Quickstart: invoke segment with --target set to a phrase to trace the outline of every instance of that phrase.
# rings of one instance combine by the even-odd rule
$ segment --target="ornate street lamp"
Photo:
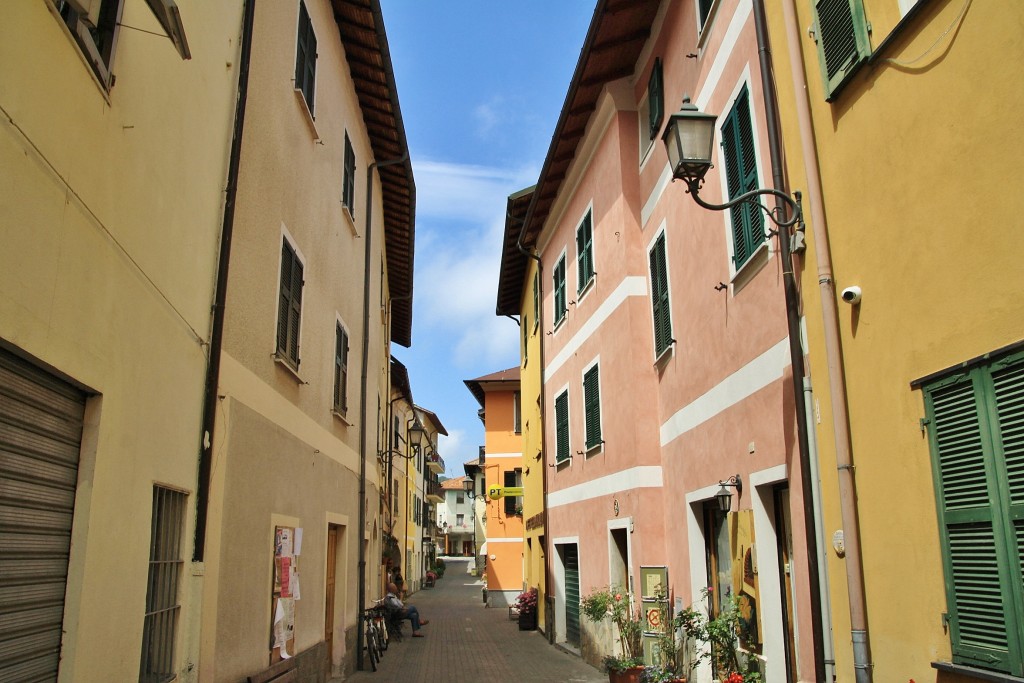
[[[744,202],[751,202],[762,208],[773,222],[780,227],[789,227],[801,220],[802,212],[799,202],[783,192],[773,189],[756,189],[743,194],[724,204],[710,204],[698,196],[706,174],[711,167],[714,136],[717,116],[699,111],[687,94],[679,111],[670,117],[662,138],[666,148],[674,179],[682,180],[696,203],[705,209],[717,211],[726,210]],[[783,222],[771,211],[761,205],[756,198],[761,195],[773,195],[780,198],[792,208],[792,216]]]
[[[731,506],[732,493],[728,487],[736,487],[738,497],[742,491],[742,480],[740,474],[736,474],[728,479],[719,482],[721,489],[716,493],[716,497],[720,511],[727,514],[730,510]]]

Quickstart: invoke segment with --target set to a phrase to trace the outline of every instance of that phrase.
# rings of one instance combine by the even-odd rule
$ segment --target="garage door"
[[[566,641],[577,648],[580,644],[580,598],[579,575],[578,549],[576,545],[564,545],[565,586],[566,600]]]
[[[57,681],[66,581],[85,401],[85,394],[69,384],[0,348],[0,549],[0,661],[0,680],[11,683]]]

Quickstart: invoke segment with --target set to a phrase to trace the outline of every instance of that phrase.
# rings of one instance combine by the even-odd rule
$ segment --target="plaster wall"
[[[841,528],[835,475],[835,447],[822,324],[823,307],[837,307],[857,486],[872,658],[876,679],[937,680],[930,662],[952,658],[941,615],[946,609],[930,452],[918,421],[924,414],[922,395],[910,387],[911,381],[1020,340],[1021,292],[1024,280],[1016,249],[1007,249],[1004,226],[1015,224],[1024,204],[1021,194],[1006,191],[1005,178],[1012,174],[1024,141],[1017,114],[1023,95],[1011,87],[1024,54],[1020,38],[1024,7],[976,4],[953,2],[923,2],[916,17],[898,29],[899,7],[895,2],[864,0],[873,52],[883,51],[855,75],[832,103],[826,102],[814,42],[800,35],[798,72],[805,75],[824,199],[829,245],[810,241],[802,272],[821,465],[827,536]],[[791,187],[807,187],[803,144],[795,112],[795,89],[782,6],[769,6],[769,22],[775,53]],[[839,681],[853,680],[844,560],[830,552],[828,567],[831,576]],[[830,253],[836,293],[851,284],[863,288],[863,302],[854,308],[825,295],[818,284],[824,252]],[[796,22],[803,27],[811,21],[810,6],[796,3]],[[937,674],[941,682],[961,680],[947,674]],[[950,93],[966,106],[951,106]]]
[[[241,4],[180,1],[193,59],[184,62],[167,38],[122,29],[111,65],[117,84],[109,92],[101,87],[54,7],[48,2],[5,2],[0,11],[0,245],[0,340],[82,386],[89,392],[72,531],[59,681],[83,683],[137,679],[143,634],[154,483],[187,493],[181,555],[184,560],[174,667],[180,681],[194,681],[199,657],[198,606],[202,596],[201,565],[192,565],[196,468],[209,324],[234,102]],[[125,3],[122,23],[162,33],[146,3]]]
[[[506,514],[504,498],[491,500],[488,496],[486,511],[487,519],[487,580],[489,604],[508,604],[524,589],[524,556],[525,548],[523,515]],[[519,382],[511,382],[485,388],[485,445],[486,457],[484,467],[486,488],[505,486],[505,473],[523,468],[522,435],[514,430],[515,392],[519,390]]]

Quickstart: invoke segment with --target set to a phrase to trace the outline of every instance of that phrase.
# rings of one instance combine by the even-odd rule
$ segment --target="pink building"
[[[717,114],[718,158],[701,194],[707,201],[724,202],[750,188],[770,186],[772,175],[753,6],[749,0],[637,1],[627,3],[599,2],[523,225],[509,220],[499,298],[535,287],[516,275],[523,264],[510,257],[519,238],[541,265],[539,287],[542,357],[549,588],[554,600],[554,636],[595,662],[610,652],[608,639],[579,619],[579,598],[595,588],[619,584],[642,596],[641,567],[667,567],[670,602],[677,608],[701,601],[704,588],[713,588],[707,607],[715,614],[728,595],[739,597],[745,618],[741,645],[770,681],[814,680],[816,640],[804,529],[795,398],[778,237],[765,237],[770,223],[756,209],[713,212],[699,208],[672,175],[661,137],[667,120],[688,93],[699,109]],[[742,487],[729,486],[731,512],[721,512],[715,494],[734,476]]]

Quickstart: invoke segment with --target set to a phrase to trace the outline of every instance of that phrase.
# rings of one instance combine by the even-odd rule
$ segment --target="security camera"
[[[841,295],[842,300],[847,303],[853,305],[860,303],[862,295],[862,291],[860,287],[856,286],[851,286],[842,290]]]

